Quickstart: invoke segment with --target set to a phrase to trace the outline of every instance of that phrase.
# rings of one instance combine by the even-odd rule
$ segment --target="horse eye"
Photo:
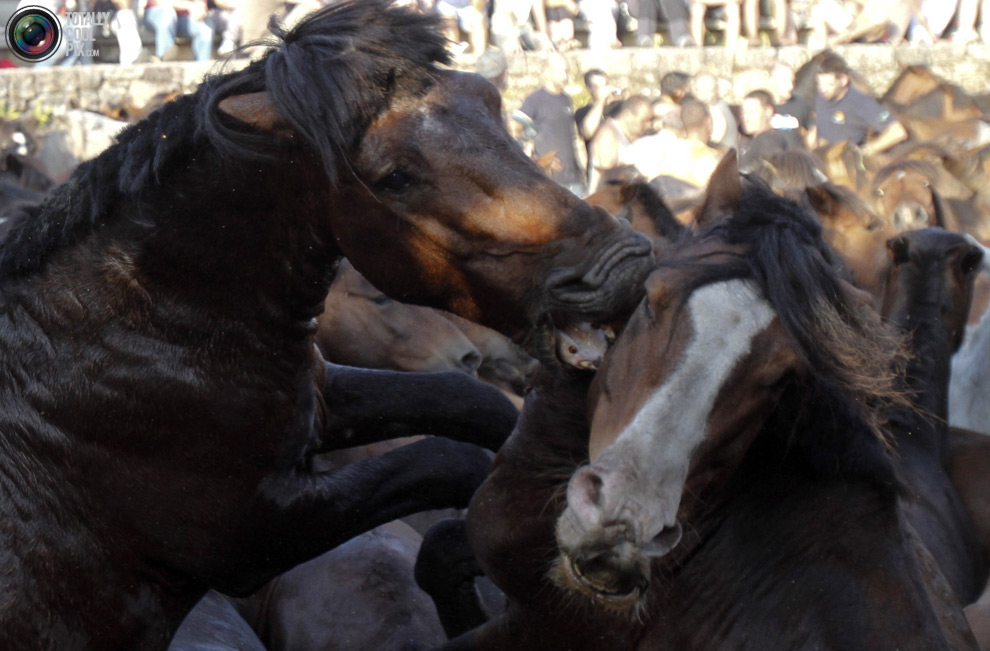
[[[382,293],[377,295],[372,298],[372,302],[378,305],[382,305],[389,302],[389,298],[384,294]]]
[[[884,190],[882,189],[877,189],[875,192],[877,196],[881,197],[884,196]]]
[[[411,185],[412,181],[411,177],[403,172],[399,171],[393,171],[380,181],[379,185],[383,190],[394,193],[401,192],[406,189]]]

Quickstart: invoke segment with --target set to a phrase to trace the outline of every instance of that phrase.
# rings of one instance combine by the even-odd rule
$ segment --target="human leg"
[[[112,25],[117,39],[119,50],[119,64],[128,65],[134,63],[140,55],[142,48],[142,43],[135,12],[131,9],[117,9]]]
[[[690,8],[690,34],[694,42],[699,46],[704,46],[705,26],[705,18],[707,10],[707,6],[702,2],[692,1]]]
[[[725,4],[726,24],[725,42],[724,46],[730,50],[734,50],[737,46],[741,31],[741,2],[730,2]]]
[[[689,31],[689,8],[685,0],[660,0],[659,4],[664,17],[665,17],[672,42],[678,46],[688,45],[691,37]]]
[[[174,8],[155,6],[145,10],[144,17],[144,24],[155,33],[155,54],[160,60],[174,45],[177,32],[178,17]]]
[[[760,0],[743,0],[742,5],[742,10],[743,26],[747,39],[749,45],[759,45],[760,4]],[[727,5],[726,9],[728,13],[729,8]]]
[[[195,61],[208,61],[212,59],[213,40],[214,30],[211,23],[207,20],[201,21],[192,21],[187,13],[186,15],[179,17],[177,27],[177,32],[191,39],[191,44],[194,55]]]

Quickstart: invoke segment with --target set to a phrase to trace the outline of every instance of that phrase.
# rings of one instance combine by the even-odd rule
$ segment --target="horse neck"
[[[947,432],[945,422],[948,415],[948,387],[951,370],[952,349],[938,302],[933,305],[929,297],[932,288],[908,288],[906,299],[888,315],[888,320],[896,325],[907,336],[911,354],[906,368],[904,386],[912,395],[912,403],[917,410],[907,406],[896,410],[890,415],[893,431],[900,443],[926,447],[941,459],[947,454],[946,443]]]
[[[179,171],[156,187],[136,209],[157,222],[152,234],[142,248],[146,271],[165,287],[174,287],[178,282],[183,297],[214,310],[227,311],[243,319],[280,322],[286,318],[306,321],[319,313],[329,288],[329,272],[338,255],[329,227],[330,199],[329,185],[314,157],[297,151],[258,164],[224,163],[216,153],[208,150],[197,157],[199,162]],[[182,203],[172,198],[179,188],[182,192]],[[155,206],[171,206],[168,212],[156,210]]]
[[[705,548],[720,540],[726,519],[738,516],[740,509],[761,508],[761,504],[777,504],[780,498],[773,487],[786,476],[797,477],[806,482],[863,481],[881,494],[892,494],[895,478],[889,457],[877,452],[878,442],[866,424],[852,408],[827,394],[815,382],[794,378],[766,417],[749,446],[739,453],[741,459],[716,480],[708,482],[705,488],[694,488],[690,475],[683,495],[699,489],[691,516],[684,524],[684,538],[663,561],[663,573],[676,574]],[[763,502],[753,496],[763,496]]]

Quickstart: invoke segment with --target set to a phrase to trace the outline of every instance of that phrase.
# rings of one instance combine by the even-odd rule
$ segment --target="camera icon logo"
[[[46,60],[58,50],[62,39],[62,25],[57,15],[49,9],[41,6],[25,6],[15,12],[7,22],[5,33],[7,45],[14,55],[23,60],[33,63]]]

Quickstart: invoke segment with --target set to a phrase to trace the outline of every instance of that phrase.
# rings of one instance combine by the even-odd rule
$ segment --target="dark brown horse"
[[[634,313],[596,376],[589,395],[590,431],[582,413],[582,386],[549,381],[527,407],[469,510],[469,536],[484,569],[511,600],[505,615],[449,643],[446,648],[637,649],[974,649],[961,610],[923,544],[903,518],[886,414],[891,406],[908,404],[898,386],[903,362],[900,341],[867,306],[868,299],[841,280],[813,219],[793,204],[757,186],[742,187],[733,165],[724,163],[713,178],[703,214],[714,224],[663,262],[646,283],[647,296]]]
[[[951,455],[948,428],[948,402],[951,358],[961,345],[970,310],[976,273],[981,267],[983,251],[962,235],[939,228],[927,228],[901,234],[887,242],[890,258],[885,273],[884,299],[881,308],[882,316],[904,334],[908,343],[909,357],[904,384],[912,398],[912,407],[893,410],[888,417],[890,434],[897,451],[896,460],[899,476],[909,488],[901,500],[903,512],[937,563],[960,603],[967,604],[977,599],[986,580],[986,559],[974,525],[949,477]]]
[[[276,575],[376,525],[425,508],[463,506],[489,469],[489,456],[475,446],[435,437],[336,471],[315,473],[310,462],[317,452],[406,434],[435,432],[498,447],[518,414],[499,392],[460,373],[408,374],[325,365],[314,349],[313,333],[336,260],[344,254],[378,287],[400,300],[430,302],[519,337],[551,315],[555,325],[606,317],[629,306],[650,263],[650,242],[542,175],[504,130],[497,89],[479,76],[442,69],[449,56],[435,19],[377,0],[333,4],[307,18],[247,69],[207,79],[194,94],[177,99],[121,133],[115,146],[78,168],[67,182],[15,223],[0,246],[0,585],[0,648],[163,648],[186,611],[211,587],[232,595],[249,593]]]

